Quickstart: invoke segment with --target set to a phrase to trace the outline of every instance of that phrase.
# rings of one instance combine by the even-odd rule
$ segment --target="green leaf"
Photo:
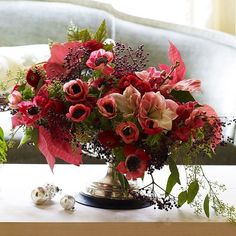
[[[204,207],[204,211],[207,217],[209,218],[209,198],[208,194],[207,194],[204,200],[203,207]]]
[[[114,46],[113,44],[105,44],[103,47],[105,51],[112,51]]]
[[[104,20],[103,20],[97,31],[94,36],[94,39],[98,41],[98,42],[102,42],[106,39],[107,35],[106,25],[106,21]]]
[[[78,27],[72,23],[71,23],[68,28],[67,37],[69,42],[70,41],[80,41],[84,42],[89,40],[93,37],[92,36],[88,29],[79,29],[79,27]]]
[[[21,140],[19,145],[18,148],[25,144],[26,143],[30,140],[31,140],[32,136],[33,129],[31,128],[26,128],[25,133]]]
[[[171,174],[171,176],[172,174],[178,184],[181,184],[179,177],[179,172],[175,162],[172,158],[169,158],[169,167]]]
[[[92,37],[89,31],[87,30],[89,29],[84,29],[80,31],[79,34],[80,40],[83,42],[85,42],[92,39],[90,38]]]
[[[199,190],[199,185],[197,180],[196,180],[192,182],[191,182],[188,188],[188,195],[187,202],[188,204],[192,202],[196,196]]]
[[[33,128],[32,133],[31,139],[37,148],[38,145],[38,129],[34,129]]]
[[[177,99],[179,102],[184,103],[191,101],[195,101],[194,97],[192,96],[190,92],[186,91],[172,90],[170,94],[176,99]]]
[[[188,197],[187,192],[188,191],[182,191],[178,196],[178,206],[181,207],[187,200],[187,195]]]
[[[2,128],[0,126],[0,163],[6,162],[7,152],[8,149],[7,146],[6,142],[4,138],[4,133]]]
[[[126,194],[127,192],[128,194],[129,184],[126,178],[123,174],[117,173],[118,178],[122,188]]]
[[[166,198],[171,192],[173,188],[176,184],[177,182],[175,177],[171,174],[170,175],[168,179],[166,188],[165,193]]]
[[[3,140],[4,140],[4,133],[2,128],[0,126],[0,139]]]

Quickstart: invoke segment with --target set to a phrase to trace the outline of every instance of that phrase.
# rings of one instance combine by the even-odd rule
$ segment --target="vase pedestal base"
[[[76,202],[81,204],[84,205],[97,208],[110,209],[138,209],[147,207],[151,206],[149,205],[151,204],[146,201],[139,200],[135,199],[126,199],[122,200],[105,198],[101,197],[96,197],[88,195],[82,192],[75,196]]]

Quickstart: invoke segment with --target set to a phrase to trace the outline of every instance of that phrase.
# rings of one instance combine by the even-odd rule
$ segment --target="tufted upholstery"
[[[109,5],[98,3],[91,1],[76,0],[72,1],[65,1],[68,3],[49,1],[0,1],[0,46],[9,46],[33,44],[46,44],[50,38],[55,41],[64,41],[66,29],[70,21],[72,21],[81,27],[89,27],[94,30],[104,18],[107,23],[109,36],[119,41],[125,42],[131,46],[136,46],[144,43],[146,51],[150,53],[150,58],[149,65],[154,65],[167,62],[166,54],[168,47],[168,40],[174,42],[180,51],[184,59],[188,69],[188,77],[199,79],[202,81],[202,92],[194,96],[203,103],[207,103],[214,107],[221,116],[231,116],[236,115],[236,94],[235,90],[236,84],[236,38],[232,36],[220,33],[171,24],[129,16],[118,12]],[[236,163],[236,153],[233,145],[230,145],[226,148],[218,150],[218,156],[223,156],[228,163]],[[230,126],[226,132],[233,138],[235,137],[235,126]],[[22,156],[28,154],[27,150],[20,150]],[[10,156],[14,156],[17,151],[13,150]],[[219,159],[219,164],[224,162]]]

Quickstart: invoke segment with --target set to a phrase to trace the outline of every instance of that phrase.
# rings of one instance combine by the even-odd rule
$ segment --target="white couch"
[[[173,42],[181,52],[188,69],[187,73],[188,77],[199,79],[202,81],[202,93],[195,96],[200,102],[209,104],[214,107],[221,116],[236,116],[236,37],[222,33],[194,28],[134,17],[124,14],[116,10],[110,5],[89,0],[74,0],[69,1],[0,1],[0,46],[10,46],[34,44],[47,44],[48,39],[61,42],[66,39],[66,29],[71,20],[82,28],[87,27],[95,30],[102,20],[105,19],[107,23],[109,36],[116,40],[124,42],[133,47],[141,44],[145,45],[145,50],[150,53],[150,58],[149,65],[155,65],[167,62],[168,40]],[[224,155],[224,160],[228,158],[229,163],[234,162],[235,151],[234,146],[230,145],[224,149],[219,149],[219,156]],[[235,126],[230,126],[227,131],[233,139],[235,136]],[[28,155],[26,151],[18,150],[23,155]],[[9,154],[15,155],[16,149]]]

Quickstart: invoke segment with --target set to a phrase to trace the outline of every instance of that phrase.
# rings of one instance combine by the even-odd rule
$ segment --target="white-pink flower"
[[[132,116],[133,115],[137,114],[139,106],[139,104],[141,99],[141,95],[139,91],[131,85],[124,90],[123,94],[115,93],[111,94],[111,96],[115,99],[117,106],[118,110],[120,110],[123,114],[124,112],[124,117]]]
[[[154,67],[150,67],[146,70],[144,70],[140,72],[135,72],[136,76],[143,80],[144,81],[154,80],[159,79],[161,74],[160,71],[156,70],[156,68]]]
[[[8,96],[9,106],[11,109],[16,109],[18,108],[18,104],[22,101],[22,96],[20,92],[16,90],[15,90]]]
[[[167,130],[171,130],[172,126],[172,121],[177,118],[176,110],[178,106],[178,104],[172,100],[168,99],[166,99],[159,93],[161,92],[148,92],[143,95],[143,96],[140,102],[139,113],[139,121],[141,122],[147,119],[152,120],[155,126],[155,127],[159,127]]]
[[[95,70],[100,70],[104,73],[102,74],[108,75],[112,74],[114,71],[114,69],[108,64],[111,63],[113,60],[113,53],[109,51],[105,51],[104,49],[98,49],[100,50],[93,51],[90,55],[89,59],[87,60],[86,65],[90,68],[94,69]]]

